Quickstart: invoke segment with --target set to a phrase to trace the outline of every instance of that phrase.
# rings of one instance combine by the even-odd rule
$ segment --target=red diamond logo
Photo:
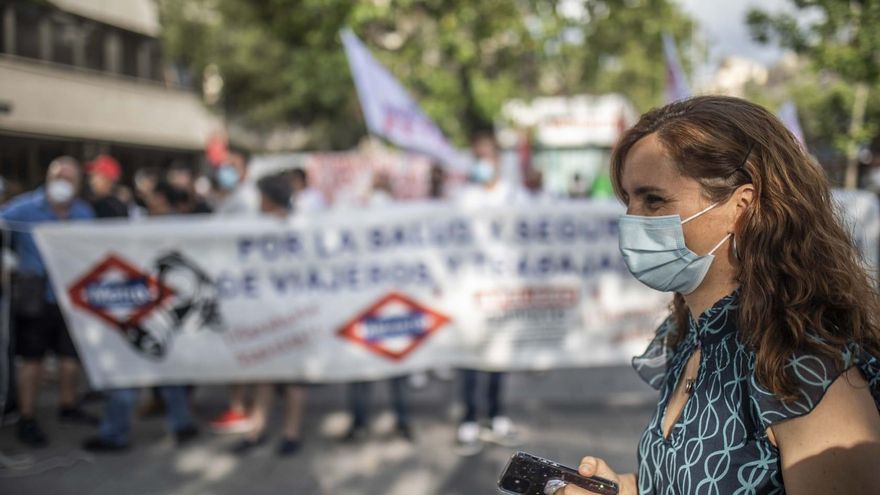
[[[423,342],[426,338],[449,322],[450,318],[426,307],[408,297],[393,291],[382,298],[338,330],[338,335],[359,344],[376,353],[390,359],[398,361],[403,359]]]
[[[73,305],[91,313],[117,328],[136,324],[168,299],[174,295],[173,290],[161,283],[154,277],[144,272],[115,254],[110,254],[70,287],[68,293]]]

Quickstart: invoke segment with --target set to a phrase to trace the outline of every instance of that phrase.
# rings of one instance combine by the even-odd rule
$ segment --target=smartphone
[[[576,470],[549,460],[523,452],[517,452],[509,460],[498,481],[498,487],[501,492],[514,495],[545,495],[544,489],[548,481],[556,479],[585,489],[600,495],[618,495],[618,487],[616,483],[599,477],[583,477]]]

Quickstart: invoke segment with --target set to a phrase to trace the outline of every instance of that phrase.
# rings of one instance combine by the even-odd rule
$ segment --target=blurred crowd
[[[0,209],[4,254],[3,273],[13,275],[0,296],[11,302],[9,314],[4,315],[10,337],[3,409],[3,424],[15,423],[16,436],[25,446],[40,447],[49,444],[36,407],[48,355],[54,356],[59,384],[58,421],[96,427],[94,434],[84,439],[82,446],[89,451],[116,452],[130,448],[132,419],[137,415],[166,414],[171,432],[180,445],[195,440],[203,429],[191,413],[193,385],[160,386],[146,391],[135,389],[114,389],[98,394],[104,402],[104,415],[98,418],[81,408],[80,366],[76,351],[29,229],[39,223],[102,218],[138,218],[177,215],[262,215],[285,218],[291,215],[308,215],[331,207],[322,192],[312,186],[305,168],[293,168],[262,177],[251,177],[250,156],[244,150],[230,149],[225,161],[202,174],[182,163],[136,170],[130,186],[121,183],[122,167],[114,157],[102,154],[82,165],[70,156],[58,157],[48,165],[44,184],[33,190],[5,197]],[[211,431],[241,435],[234,452],[243,454],[268,441],[267,420],[275,396],[282,397],[284,416],[277,454],[287,457],[300,449],[302,419],[306,409],[307,387],[299,383],[230,384],[228,407],[206,423]],[[472,139],[473,160],[467,184],[449,193],[446,169],[436,163],[429,168],[428,199],[450,201],[478,207],[500,206],[545,199],[540,172],[528,172],[522,184],[504,178],[501,153],[493,133],[482,133]],[[459,369],[460,399],[464,409],[454,441],[460,455],[475,455],[486,441],[512,446],[519,442],[519,431],[505,412],[503,397],[504,374]],[[356,441],[368,436],[373,382],[357,382],[347,386],[351,423],[341,441]],[[408,388],[425,386],[427,373],[387,379],[396,419],[395,431],[401,438],[412,439],[415,434],[409,412]],[[385,206],[395,201],[390,176],[376,173],[363,208]],[[600,178],[588,183],[577,175],[572,178],[570,198],[611,195],[608,181]],[[451,370],[438,370],[437,375],[450,380],[455,376]]]

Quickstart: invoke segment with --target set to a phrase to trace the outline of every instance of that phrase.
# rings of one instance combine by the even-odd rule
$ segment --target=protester
[[[673,309],[644,355],[634,360],[636,371],[660,392],[658,404],[638,447],[638,473],[619,475],[601,459],[586,456],[580,464],[581,475],[604,477],[620,484],[620,495],[640,493],[875,493],[880,483],[880,413],[880,303],[874,282],[867,276],[849,233],[837,215],[827,179],[791,133],[768,110],[743,100],[721,96],[686,99],[646,113],[622,138],[612,158],[611,174],[615,192],[628,208],[619,225],[621,253],[632,274],[651,288],[674,293]],[[588,493],[572,485],[557,492],[567,495]]]
[[[258,210],[259,200],[259,194],[253,183],[248,176],[250,161],[250,154],[244,150],[237,149],[230,150],[227,161],[215,170],[215,179],[218,186],[218,196],[215,200],[215,212],[224,215],[252,214]]]
[[[429,170],[429,188],[428,197],[429,199],[438,200],[445,198],[446,194],[446,186],[447,174],[445,168],[441,163],[432,160]]]
[[[216,169],[215,179],[219,188],[220,197],[217,201],[215,213],[219,215],[231,216],[244,215],[256,215],[259,211],[262,198],[257,188],[251,183],[247,181],[250,157],[248,153],[242,150],[230,150],[228,161]],[[247,412],[247,398],[249,387],[244,384],[234,384],[229,387],[230,393],[229,403],[226,409],[209,422],[211,430],[217,433],[245,433],[253,430],[253,426]]]
[[[589,189],[583,177],[580,173],[575,173],[571,178],[568,190],[568,195],[570,199],[585,199],[589,197]]]
[[[158,169],[150,167],[151,168],[142,168],[135,171],[134,178],[134,203],[129,203],[129,216],[136,219],[148,216],[148,207],[147,202],[160,179],[161,174]]]
[[[307,172],[304,168],[294,168],[291,172],[291,184],[293,193],[294,209],[296,213],[321,211],[326,209],[327,205],[322,193],[310,184]]]
[[[13,289],[13,298],[16,350],[21,359],[17,401],[20,417],[17,427],[17,436],[20,441],[35,448],[47,445],[48,439],[36,419],[36,403],[42,381],[43,359],[50,349],[59,359],[59,375],[60,393],[58,418],[63,422],[93,424],[96,420],[78,407],[77,386],[80,369],[75,348],[57,302],[56,296],[48,280],[45,267],[30,231],[37,224],[70,220],[85,220],[94,218],[94,212],[88,204],[76,197],[81,185],[82,177],[78,161],[69,157],[58,157],[48,167],[45,185],[13,199],[0,210],[0,217],[12,231],[12,246],[18,257],[18,266]]]
[[[465,368],[461,371],[462,383],[462,398],[464,402],[465,412],[457,431],[456,441],[458,454],[467,455],[474,455],[482,449],[482,437],[507,446],[516,446],[519,442],[519,434],[511,419],[504,414],[502,396],[503,381],[505,374],[501,372],[483,372]],[[486,132],[475,135],[471,141],[472,150],[475,160],[472,170],[471,177],[473,184],[463,190],[457,198],[458,204],[470,208],[497,208],[528,202],[528,195],[522,187],[505,179],[502,175],[500,151],[494,133]],[[490,423],[485,430],[480,428],[478,412],[477,388],[481,377],[486,380],[485,411]]]
[[[84,440],[82,448],[94,452],[120,452],[128,449],[131,444],[131,416],[140,391],[136,388],[112,389],[108,394],[105,412],[97,435]],[[169,426],[178,446],[189,442],[198,436],[199,432],[192,418],[189,408],[187,388],[182,385],[163,385],[155,388],[163,403]],[[161,216],[178,214],[186,206],[187,194],[164,181],[158,181],[145,198],[151,216]]]
[[[127,217],[129,214],[128,207],[114,194],[121,174],[121,168],[119,164],[111,155],[100,155],[87,165],[89,193],[88,198],[97,218]]]
[[[188,197],[183,209],[185,214],[207,214],[212,212],[210,205],[196,192],[196,183],[192,169],[186,163],[176,160],[170,164],[166,173],[166,181],[177,189],[185,192]]]
[[[279,384],[285,398],[282,439],[277,451],[280,456],[294,455],[301,447],[301,428],[306,397],[306,390],[304,386],[295,384]],[[254,404],[248,419],[249,429],[245,437],[233,448],[237,454],[244,454],[267,441],[266,428],[276,386],[272,383],[262,383],[254,386]],[[291,207],[291,192],[290,181],[282,176],[268,176],[257,181],[257,187],[260,193],[260,212],[264,215],[284,220],[289,216]]]
[[[370,409],[372,394],[372,383],[367,381],[357,381],[349,384],[348,389],[349,406],[352,420],[349,429],[343,437],[344,441],[353,441],[361,439],[366,436],[369,423]],[[395,433],[405,439],[412,440],[413,435],[409,420],[409,407],[406,388],[408,376],[397,376],[388,380],[390,387],[392,403],[395,413]],[[365,206],[372,208],[386,206],[392,204],[394,199],[389,175],[382,173],[378,173],[374,176],[372,187]]]

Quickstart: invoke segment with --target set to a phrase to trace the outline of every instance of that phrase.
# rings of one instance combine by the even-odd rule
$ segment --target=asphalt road
[[[348,426],[344,386],[330,385],[310,388],[303,449],[291,458],[276,457],[277,437],[244,457],[230,453],[237,437],[212,435],[204,425],[199,439],[181,448],[176,448],[161,418],[135,419],[133,448],[124,454],[91,456],[78,448],[82,439],[93,432],[87,427],[62,427],[54,421],[54,384],[49,382],[41,400],[40,418],[52,441],[48,448],[33,451],[15,441],[15,427],[0,427],[0,453],[16,466],[0,468],[0,494],[20,495],[43,494],[273,494],[318,494],[373,495],[432,494],[455,495],[494,493],[497,475],[514,449],[491,445],[474,457],[461,457],[454,452],[455,418],[460,414],[456,381],[433,380],[424,388],[411,390],[413,423],[416,437],[412,443],[391,435],[393,419],[387,409],[386,386],[375,386],[373,431],[368,439],[351,444],[338,440]],[[523,449],[573,466],[585,454],[601,456],[622,473],[634,469],[637,440],[651,413],[656,394],[639,380],[629,367],[619,367],[513,374],[506,384],[508,413],[525,433]],[[194,398],[194,412],[202,424],[225,405],[224,387],[199,387]],[[94,413],[101,413],[100,402],[85,406]],[[276,407],[273,427],[277,427],[279,411]]]

